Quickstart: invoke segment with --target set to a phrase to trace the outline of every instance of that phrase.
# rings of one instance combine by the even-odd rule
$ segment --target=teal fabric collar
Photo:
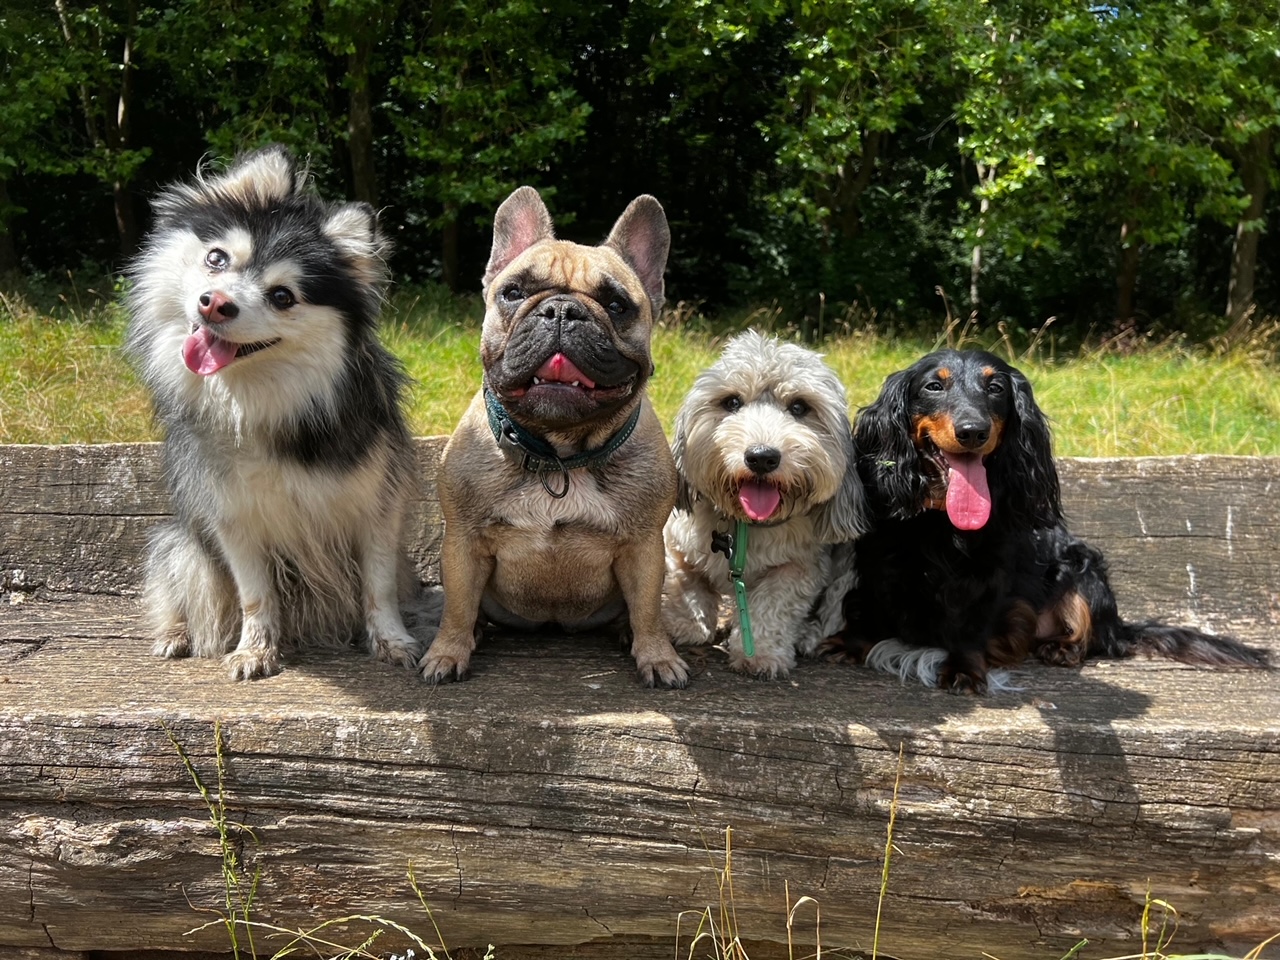
[[[548,494],[557,499],[564,497],[569,490],[569,470],[598,466],[607,461],[629,438],[637,425],[641,411],[639,404],[623,426],[601,447],[562,458],[549,443],[526,430],[514,421],[493,392],[486,387],[484,395],[490,428],[500,448],[514,458],[519,456],[522,468],[537,475]],[[556,489],[549,482],[549,477],[558,473],[563,479],[563,485]]]

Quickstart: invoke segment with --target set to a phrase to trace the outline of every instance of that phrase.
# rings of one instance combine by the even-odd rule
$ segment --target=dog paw
[[[421,672],[423,680],[432,685],[455,681],[464,681],[470,678],[470,650],[458,650],[438,649],[439,644],[438,640],[428,650],[417,663],[417,669]]]
[[[677,689],[685,688],[689,681],[689,669],[683,659],[675,653],[674,648],[670,648],[670,653],[651,656],[635,654],[637,671],[641,681],[647,687],[661,687]]]
[[[398,635],[375,635],[370,637],[371,656],[377,661],[411,670],[417,668],[421,655],[421,645],[406,632]]]
[[[736,650],[730,655],[730,668],[737,672],[745,673],[760,679],[782,679],[788,677],[795,662],[784,655],[759,653],[749,658]]]
[[[178,627],[156,640],[152,647],[152,654],[159,657],[168,658],[185,658],[191,656],[191,646],[189,634],[185,628]]]
[[[950,671],[945,668],[939,675],[938,682],[940,688],[954,694],[979,696],[987,693],[988,685],[986,675],[964,670]]]
[[[237,649],[223,658],[223,662],[226,666],[232,679],[239,680],[247,680],[272,676],[280,672],[282,668],[280,655],[277,650],[258,647]]]

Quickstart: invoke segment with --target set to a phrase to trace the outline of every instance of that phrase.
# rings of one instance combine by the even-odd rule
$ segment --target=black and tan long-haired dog
[[[877,643],[892,639],[913,649],[935,648],[945,652],[935,682],[959,691],[985,692],[990,668],[1013,665],[1032,655],[1049,663],[1073,667],[1092,657],[1125,658],[1140,653],[1195,664],[1265,666],[1265,655],[1228,638],[1155,622],[1128,623],[1119,616],[1102,554],[1065,529],[1048,425],[1025,375],[987,352],[942,350],[887,378],[878,399],[858,414],[855,425],[858,466],[872,512],[872,531],[857,543],[857,585],[845,598],[846,631],[834,647],[856,661],[866,659]]]

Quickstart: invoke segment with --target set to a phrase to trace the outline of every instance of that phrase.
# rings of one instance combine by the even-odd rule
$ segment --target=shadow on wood
[[[880,952],[900,957],[1056,958],[1087,936],[1089,957],[1136,952],[1146,890],[1180,910],[1179,949],[1247,950],[1280,929],[1280,704],[1274,673],[1206,671],[1147,661],[1093,664],[1079,671],[1026,667],[1017,693],[973,699],[929,691],[843,664],[804,663],[788,682],[760,682],[729,673],[718,651],[705,655],[687,691],[643,690],[623,649],[603,638],[498,638],[480,645],[471,682],[434,689],[358,653],[298,656],[277,678],[233,684],[216,662],[151,659],[134,600],[146,530],[166,510],[156,446],[0,447],[0,957],[155,957],[230,950],[221,925],[187,935],[225,904],[218,834],[166,731],[171,731],[207,784],[215,783],[214,721],[224,734],[228,814],[244,869],[262,871],[254,918],[293,927],[352,913],[381,914],[435,938],[407,878],[410,863],[456,960],[493,942],[500,957],[674,957],[679,914],[718,906],[726,824],[733,827],[736,926],[753,960],[787,956],[785,887],[820,903],[822,950],[870,948],[899,744],[906,756]],[[1280,653],[1280,460],[1212,457],[1063,462],[1064,493],[1074,528],[1108,552],[1123,612],[1226,630]],[[430,479],[442,445],[438,439],[419,442],[425,479],[410,547],[421,576],[434,580],[440,527]],[[796,943],[816,940],[812,911],[800,910]]]

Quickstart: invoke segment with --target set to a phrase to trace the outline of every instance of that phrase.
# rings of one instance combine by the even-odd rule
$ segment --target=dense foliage
[[[1265,229],[1280,213],[1274,191],[1280,142],[1280,7],[1275,0],[1150,0],[1099,5],[1079,0],[643,0],[606,4],[548,0],[100,0],[6,0],[0,10],[0,271],[52,272],[87,263],[118,266],[147,225],[145,197],[201,160],[280,140],[307,154],[324,191],[377,203],[398,243],[394,266],[401,279],[439,278],[455,288],[473,288],[484,264],[492,208],[524,181],[542,187],[565,235],[595,241],[632,195],[652,191],[667,207],[675,236],[668,292],[711,306],[774,302],[811,317],[853,302],[882,317],[950,313],[1032,327],[1055,315],[1059,325],[1182,324],[1209,312],[1237,318],[1253,303],[1272,313],[1280,303],[1280,245]]]

